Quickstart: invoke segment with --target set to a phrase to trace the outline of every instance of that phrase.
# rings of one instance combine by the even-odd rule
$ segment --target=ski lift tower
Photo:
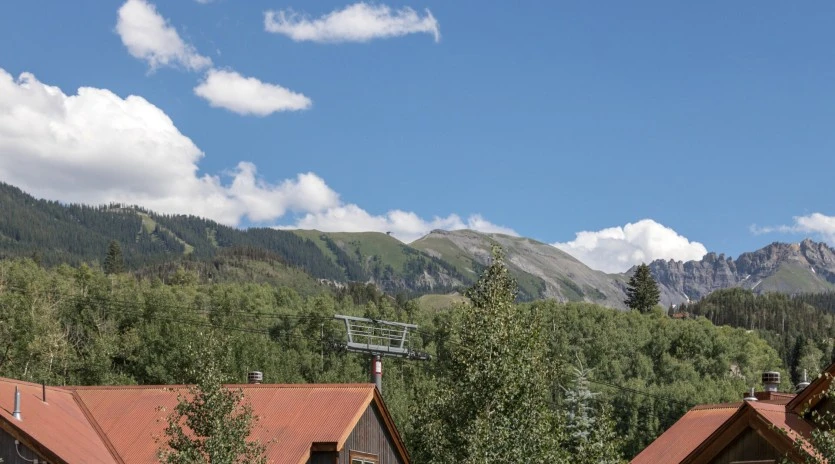
[[[371,355],[371,376],[379,392],[382,393],[382,356],[405,358],[415,360],[427,360],[432,359],[428,353],[411,350],[408,338],[410,331],[418,329],[418,325],[341,315],[335,315],[334,318],[343,321],[346,328],[348,341],[343,346],[347,351]]]

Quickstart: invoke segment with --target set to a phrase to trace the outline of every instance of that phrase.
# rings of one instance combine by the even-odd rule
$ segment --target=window
[[[354,451],[350,451],[350,464],[379,464],[379,459],[377,455],[366,453]]]

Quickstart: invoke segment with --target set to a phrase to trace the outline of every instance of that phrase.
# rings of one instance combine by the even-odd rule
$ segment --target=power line
[[[274,338],[275,329],[262,329],[243,327],[202,320],[180,318],[170,315],[150,314],[142,308],[137,308],[135,302],[129,301],[121,301],[113,299],[96,298],[79,295],[62,295],[71,302],[85,303],[93,301],[98,303],[125,316],[133,316],[150,320],[165,322],[170,322],[197,327],[210,328],[266,335]],[[183,306],[157,304],[157,306],[169,309],[186,309],[192,314],[203,314],[209,316],[215,314],[207,310],[196,310],[192,308]],[[314,339],[285,331],[280,329],[279,333],[286,338],[297,338],[310,340]]]
[[[689,409],[691,406],[690,404],[668,397],[661,395],[654,394],[644,391],[639,390],[632,388],[596,380],[590,379],[586,379],[591,383],[593,383],[617,389],[635,394],[643,395],[649,397],[681,405]]]
[[[295,320],[299,322],[306,321],[320,324],[325,322],[334,323],[333,315],[312,315],[286,314],[256,311],[255,312],[230,309],[218,309],[217,305],[209,305],[211,309],[201,309],[197,308],[200,302],[196,301],[191,304],[173,304],[169,302],[163,303],[155,302],[151,299],[146,298],[134,300],[123,300],[97,295],[73,295],[63,294],[58,291],[52,291],[54,296],[81,302],[93,301],[102,304],[115,304],[123,306],[154,305],[168,309],[179,309],[185,311],[210,315],[220,315],[224,314],[237,315],[250,319],[269,318],[283,320]],[[5,288],[23,293],[31,291],[31,289],[10,286]],[[419,329],[412,331],[425,336],[434,336],[435,334]]]

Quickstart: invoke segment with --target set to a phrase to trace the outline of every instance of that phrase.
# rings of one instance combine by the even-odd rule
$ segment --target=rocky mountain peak
[[[678,263],[670,261],[656,260],[649,265],[662,291],[662,303],[673,304],[702,298],[714,290],[732,287],[748,288],[758,293],[778,291],[788,293],[835,291],[835,250],[825,244],[806,239],[799,243],[786,243],[774,242],[756,251],[743,253],[736,259],[712,252],[705,255],[701,260]]]

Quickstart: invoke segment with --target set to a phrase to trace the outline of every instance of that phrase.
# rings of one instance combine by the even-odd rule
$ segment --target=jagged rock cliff
[[[827,245],[807,239],[800,243],[773,243],[759,250],[742,254],[735,260],[721,254],[709,253],[701,260],[688,262],[656,260],[649,265],[662,293],[662,304],[676,304],[690,300],[698,300],[715,290],[733,287],[747,288],[759,293],[774,292],[793,293],[835,291],[835,251]]]

